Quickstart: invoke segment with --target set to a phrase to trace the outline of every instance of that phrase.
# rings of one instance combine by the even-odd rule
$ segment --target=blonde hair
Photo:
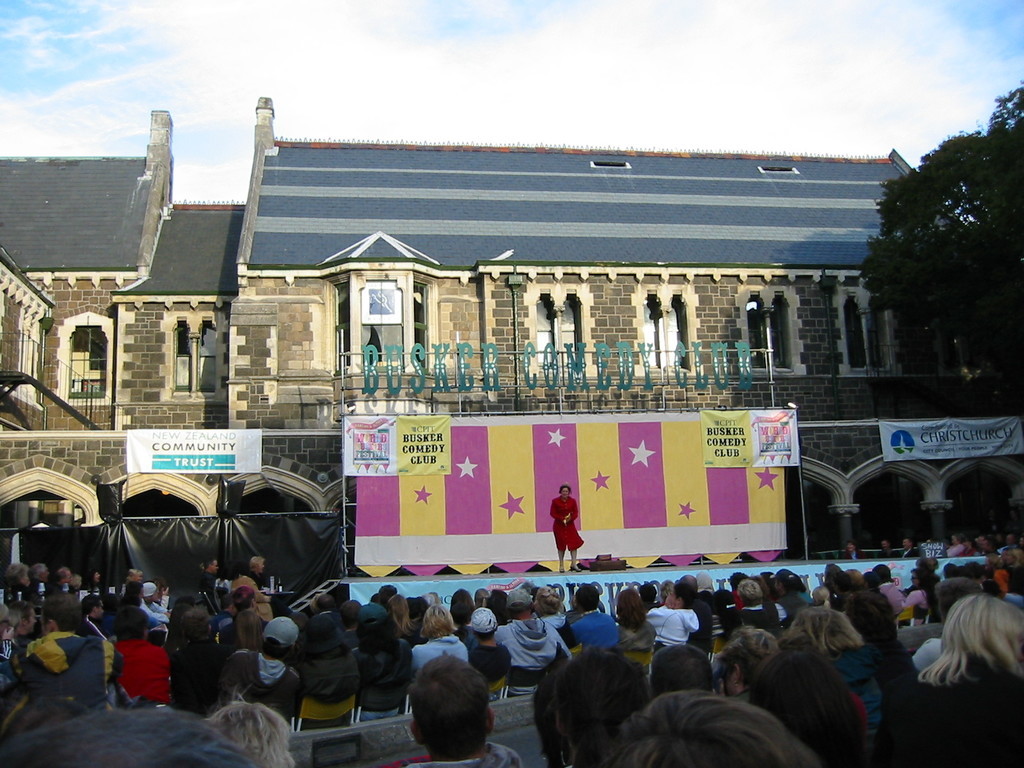
[[[249,565],[251,571],[254,566],[265,564],[265,558],[262,556],[254,556],[250,558]]]
[[[675,593],[675,582],[672,580],[665,580],[660,584],[659,594],[660,598],[663,603],[670,597],[674,597]]]
[[[537,614],[542,617],[559,614],[563,612],[564,608],[563,602],[556,592],[549,587],[541,587],[537,592],[535,596],[534,603]]]
[[[759,583],[752,579],[745,579],[738,584],[736,591],[743,602],[744,606],[753,607],[760,605],[764,602],[764,592]]]
[[[798,646],[805,642],[815,649],[835,660],[846,651],[863,647],[864,641],[845,614],[827,607],[810,606],[799,612],[788,630],[784,633],[782,645],[786,647]]]
[[[955,603],[945,619],[942,635],[942,652],[936,660],[919,674],[918,678],[921,682],[936,686],[949,686],[965,681],[974,680],[967,668],[972,659],[983,663],[993,670],[1024,677],[1018,658],[1024,636],[1024,611],[987,594],[979,593],[962,598]]]
[[[234,701],[220,708],[207,718],[208,723],[221,734],[242,748],[246,755],[260,768],[294,768],[295,762],[289,751],[290,726],[281,715],[263,704],[240,701]]]
[[[831,607],[830,592],[828,588],[824,586],[818,586],[812,590],[811,595],[813,605],[818,606]]]
[[[424,615],[421,632],[422,636],[428,639],[439,638],[454,634],[456,627],[450,612],[446,607],[439,605],[430,605]]]

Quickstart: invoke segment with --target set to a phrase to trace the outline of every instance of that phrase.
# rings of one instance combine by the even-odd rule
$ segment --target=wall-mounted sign
[[[262,467],[262,430],[128,430],[126,434],[126,460],[128,473],[226,473],[259,472]]]

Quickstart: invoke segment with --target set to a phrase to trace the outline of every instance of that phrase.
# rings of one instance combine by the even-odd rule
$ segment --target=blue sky
[[[980,0],[974,4],[941,0],[733,0],[713,3],[706,0],[294,0],[288,3],[247,0],[5,0],[0,9],[0,156],[144,155],[151,109],[169,109],[174,120],[175,200],[243,200],[251,163],[255,103],[261,95],[274,98],[276,135],[281,138],[446,142],[883,156],[894,148],[913,164],[950,135],[984,126],[997,98],[1024,80],[1024,1]]]

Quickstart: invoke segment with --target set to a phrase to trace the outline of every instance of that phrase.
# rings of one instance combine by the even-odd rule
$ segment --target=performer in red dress
[[[565,483],[560,487],[559,496],[551,501],[550,515],[554,519],[553,528],[559,559],[559,571],[564,573],[564,554],[566,549],[570,550],[571,561],[570,570],[576,571],[581,570],[577,562],[577,551],[584,543],[575,526],[575,521],[580,516],[576,500],[571,497],[571,487]]]

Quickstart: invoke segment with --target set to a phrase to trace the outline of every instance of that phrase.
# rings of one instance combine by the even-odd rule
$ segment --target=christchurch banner
[[[550,504],[562,483],[569,483],[582,511],[579,526],[586,543],[580,554],[586,560],[604,552],[627,558],[634,565],[648,565],[660,556],[681,567],[703,554],[727,563],[743,552],[768,560],[785,548],[785,486],[782,468],[745,466],[704,466],[705,433],[698,413],[617,416],[452,418],[450,430],[450,474],[410,475],[361,474],[357,483],[356,564],[374,576],[389,573],[400,565],[425,576],[447,566],[466,573],[480,572],[490,565],[523,570],[535,564],[554,565],[557,556],[551,532]],[[752,412],[730,412],[730,428],[751,432]]]
[[[262,467],[262,430],[128,430],[126,434],[126,463],[128,473],[225,473],[260,472]]]
[[[934,421],[905,421],[895,422],[879,421],[879,428],[883,461],[894,461],[949,459],[1020,454],[1024,453],[1024,440],[1021,433],[1021,423],[1018,417],[989,419],[946,419]]]

